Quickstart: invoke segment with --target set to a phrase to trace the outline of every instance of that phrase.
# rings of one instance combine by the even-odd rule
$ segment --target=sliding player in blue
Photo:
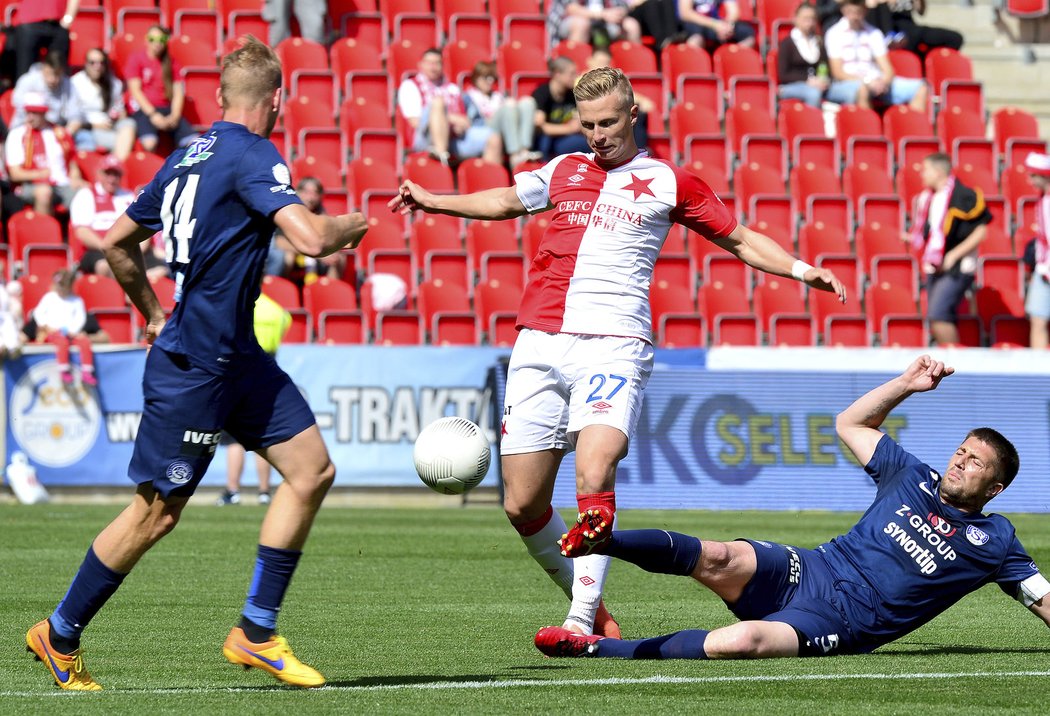
[[[210,463],[223,428],[249,450],[257,451],[284,477],[263,519],[254,573],[239,624],[232,629],[221,650],[231,663],[268,672],[284,683],[305,687],[321,686],[325,677],[293,656],[284,638],[276,634],[276,618],[315,516],[336,474],[312,412],[292,381],[260,347],[253,332],[253,306],[259,294],[261,273],[276,225],[302,254],[320,257],[359,243],[367,228],[363,215],[315,216],[303,206],[292,187],[288,168],[269,138],[281,106],[281,64],[271,49],[251,37],[223,59],[218,99],[224,116],[187,148],[176,151],[104,238],[104,252],[116,278],[147,321],[146,336],[150,344],[143,381],[145,405],[128,474],[138,486],[130,505],[97,535],[66,594],[50,617],[29,628],[26,647],[44,663],[56,683],[65,690],[101,690],[84,665],[79,640],[84,629],[143,555],[173,528]],[[162,230],[177,288],[177,304],[169,320],[147,280],[139,243]],[[185,655],[174,653],[162,658],[181,659]]]
[[[935,389],[954,369],[923,355],[898,377],[864,395],[837,417],[837,433],[877,485],[875,500],[851,531],[812,550],[755,540],[715,542],[661,530],[616,531],[602,543],[600,522],[593,523],[588,542],[561,540],[563,550],[573,557],[595,550],[634,563],[647,571],[692,577],[721,597],[740,622],[713,630],[689,630],[647,639],[623,640],[577,635],[558,627],[542,628],[535,637],[536,647],[548,656],[586,656],[637,659],[718,659],[811,656],[866,653],[911,632],[985,584],[995,582],[1050,626],[1050,586],[1015,536],[1014,526],[1003,516],[982,513],[984,506],[1010,484],[1020,465],[1014,445],[990,427],[971,430],[950,460],[943,477],[878,430],[892,409],[910,395]]]

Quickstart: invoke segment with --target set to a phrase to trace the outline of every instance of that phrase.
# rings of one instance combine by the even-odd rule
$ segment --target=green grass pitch
[[[1050,630],[995,586],[985,587],[906,639],[867,656],[742,662],[673,662],[545,659],[531,646],[537,628],[562,621],[567,606],[559,592],[532,562],[498,508],[440,509],[324,508],[282,610],[279,626],[299,656],[326,674],[330,686],[312,692],[283,687],[263,673],[232,667],[221,656],[221,643],[239,613],[251,571],[261,509],[253,506],[219,508],[193,503],[187,508],[180,526],[142,561],[84,636],[87,665],[106,690],[98,694],[67,694],[54,687],[44,668],[24,651],[24,630],[49,613],[63,593],[92,536],[120,510],[118,506],[80,505],[0,506],[0,714],[397,713],[426,714],[682,714],[1045,713],[1050,702]],[[607,587],[608,603],[628,636],[649,636],[684,628],[715,627],[732,621],[721,602],[688,579],[648,574],[628,564],[615,563]],[[661,527],[721,540],[747,535],[811,547],[848,528],[857,515],[820,513],[658,512],[624,510],[619,517],[624,528]],[[1050,523],[1046,516],[1014,515],[1020,537],[1037,561],[1050,565]]]

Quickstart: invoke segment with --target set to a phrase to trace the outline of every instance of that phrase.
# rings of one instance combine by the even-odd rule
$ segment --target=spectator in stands
[[[641,27],[639,21],[628,14],[634,3],[629,0],[551,0],[548,7],[548,35],[553,46],[562,40],[567,40],[604,47],[612,41],[623,39],[639,43],[641,39]]]
[[[346,256],[340,251],[318,259],[298,253],[282,233],[278,230],[275,234],[274,245],[283,258],[283,271],[278,272],[301,287],[313,283],[322,275],[334,279],[340,279],[346,265]],[[321,215],[326,213],[323,205],[324,189],[319,179],[312,177],[303,177],[296,186],[297,194],[304,205],[311,213]]]
[[[831,83],[826,54],[821,37],[817,32],[817,16],[816,7],[807,1],[797,6],[794,17],[794,28],[780,43],[777,56],[779,85],[778,92],[781,99],[798,99],[811,106],[819,108]]]
[[[870,109],[872,104],[893,105],[906,104],[918,111],[925,112],[928,92],[924,79],[895,78],[883,33],[865,21],[865,0],[844,0],[842,7],[843,17],[828,30],[825,36],[825,44],[833,82],[825,99],[840,104],[855,104]]]
[[[97,385],[93,360],[92,339],[87,333],[91,328],[83,299],[73,292],[74,272],[70,270],[59,270],[53,276],[51,290],[43,296],[37,306],[33,309],[31,319],[25,329],[37,343],[50,343],[56,346],[56,358],[63,383],[70,386],[74,381],[70,361],[70,345],[76,345],[80,351],[81,371],[81,383],[86,386]],[[102,333],[92,318],[97,336]]]
[[[678,0],[632,0],[629,4],[630,10],[628,15],[640,24],[640,35],[652,37],[656,50],[659,51],[676,42],[684,41],[686,37],[678,16]]]
[[[82,273],[114,277],[102,251],[102,241],[105,234],[117,219],[134,200],[135,196],[132,192],[120,186],[123,175],[123,166],[115,156],[109,155],[99,162],[94,184],[79,190],[73,198],[70,207],[70,223],[75,237],[85,249],[79,264]],[[147,269],[153,255],[150,251],[147,255]]]
[[[648,115],[657,110],[655,102],[650,98],[635,91],[634,96],[635,102],[639,109],[638,114],[638,119],[634,127],[634,136],[636,144],[639,148],[644,149],[648,148]],[[608,49],[596,48],[586,60],[586,72],[598,68],[612,66],[612,56]]]
[[[959,343],[957,310],[959,303],[973,282],[977,263],[977,247],[987,236],[987,225],[994,218],[985,203],[981,190],[965,186],[952,172],[951,159],[946,153],[935,153],[926,157],[922,164],[921,175],[924,189],[917,199],[910,240],[914,251],[921,252],[921,262],[927,294],[927,315],[933,340],[940,345]]]
[[[56,53],[50,53],[41,62],[33,64],[26,73],[19,78],[14,86],[13,101],[15,112],[12,119],[12,127],[23,124],[26,118],[25,99],[28,94],[40,95],[44,98],[47,108],[46,118],[52,125],[64,127],[69,135],[73,138],[78,148],[90,148],[91,142],[90,132],[86,127],[84,113],[78,97],[66,72],[64,59]]]
[[[504,149],[509,156],[509,161],[512,168],[525,161],[538,160],[541,155],[530,150],[535,132],[535,100],[530,96],[516,100],[508,97],[496,88],[498,77],[495,63],[486,61],[476,63],[470,78],[470,86],[466,91],[467,97],[489,126],[500,133]]]
[[[945,28],[918,25],[913,18],[913,11],[921,16],[925,14],[926,4],[925,0],[871,0],[867,14],[867,21],[886,35],[890,47],[901,47],[924,57],[928,50],[944,46],[958,51],[963,46],[963,36],[956,31]]]
[[[537,107],[535,121],[538,131],[535,145],[547,161],[561,154],[575,152],[589,152],[590,149],[581,131],[573,90],[577,77],[577,69],[574,61],[566,57],[556,57],[548,61],[550,76],[548,83],[541,85],[533,91],[532,95]]]
[[[23,321],[23,310],[21,284],[16,281],[12,281],[5,286],[0,282],[0,361],[19,357],[22,351],[23,339],[22,329]]]
[[[119,160],[124,161],[131,153],[136,135],[136,122],[127,116],[123,97],[124,83],[113,74],[107,54],[101,48],[93,48],[87,52],[83,69],[71,78],[73,89],[79,101],[86,122],[89,127],[90,146],[78,142],[78,147],[90,149],[102,149],[113,153]]]
[[[740,13],[739,6],[736,0],[678,0],[679,17],[683,25],[688,44],[700,47],[706,46],[715,47],[729,43],[736,44],[746,47],[753,47],[756,41],[754,28],[748,23],[739,21]]]
[[[301,37],[325,45],[325,25],[328,14],[327,0],[262,0],[262,16],[269,24],[269,45],[274,48],[283,40],[290,37],[290,17],[293,9],[299,25]]]
[[[10,131],[5,141],[5,154],[8,173],[19,197],[41,214],[52,214],[56,203],[69,204],[75,192],[74,182],[79,183],[80,177],[76,167],[70,160],[73,154],[72,142],[64,128],[51,125],[44,116],[49,109],[44,97],[36,93],[26,93],[23,104],[26,113],[26,122]]]
[[[170,135],[177,146],[186,146],[197,136],[192,127],[182,115],[185,97],[183,84],[179,77],[180,68],[168,52],[169,32],[159,24],[150,27],[145,36],[146,47],[132,54],[129,58],[124,69],[139,141],[144,149],[151,152],[157,150],[160,132]]]
[[[453,156],[459,159],[481,156],[486,161],[501,163],[503,154],[500,134],[487,125],[476,108],[467,101],[458,85],[444,78],[442,52],[434,47],[425,51],[421,57],[415,74],[401,83],[397,93],[398,110],[414,131],[413,151],[428,151],[443,163],[449,164]]]
[[[1050,154],[1031,153],[1024,159],[1030,182],[1039,193],[1039,202],[1036,209],[1035,263],[1028,289],[1025,305],[1025,309],[1030,321],[1030,347],[1034,349],[1046,349],[1050,344],[1047,325],[1050,320]]]
[[[81,0],[19,0],[17,10],[17,24],[14,31],[14,37],[16,60],[16,77],[21,77],[38,60],[40,49],[45,49],[50,54],[54,53],[62,59],[63,65],[68,61],[70,46],[69,29],[76,16]]]

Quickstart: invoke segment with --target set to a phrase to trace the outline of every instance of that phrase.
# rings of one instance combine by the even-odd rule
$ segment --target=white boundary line
[[[346,692],[406,691],[489,689],[530,687],[603,686],[659,684],[711,684],[749,682],[791,682],[869,680],[926,680],[933,679],[1050,677],[1050,671],[1014,671],[1016,672],[906,673],[811,674],[690,677],[656,676],[637,678],[616,677],[608,678],[556,680],[526,679],[480,681],[439,681],[424,683],[363,685],[359,686],[325,686],[318,689],[309,689],[309,693]],[[110,689],[105,692],[121,694],[173,695],[227,693],[272,693],[272,689],[256,687],[173,687],[149,689]],[[0,691],[0,697],[24,698],[78,695],[69,691],[9,691]]]

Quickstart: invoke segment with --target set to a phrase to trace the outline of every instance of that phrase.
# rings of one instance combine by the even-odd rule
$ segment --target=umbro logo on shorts
[[[592,407],[595,413],[604,413],[615,406],[612,404],[605,401],[599,401],[594,403]]]

